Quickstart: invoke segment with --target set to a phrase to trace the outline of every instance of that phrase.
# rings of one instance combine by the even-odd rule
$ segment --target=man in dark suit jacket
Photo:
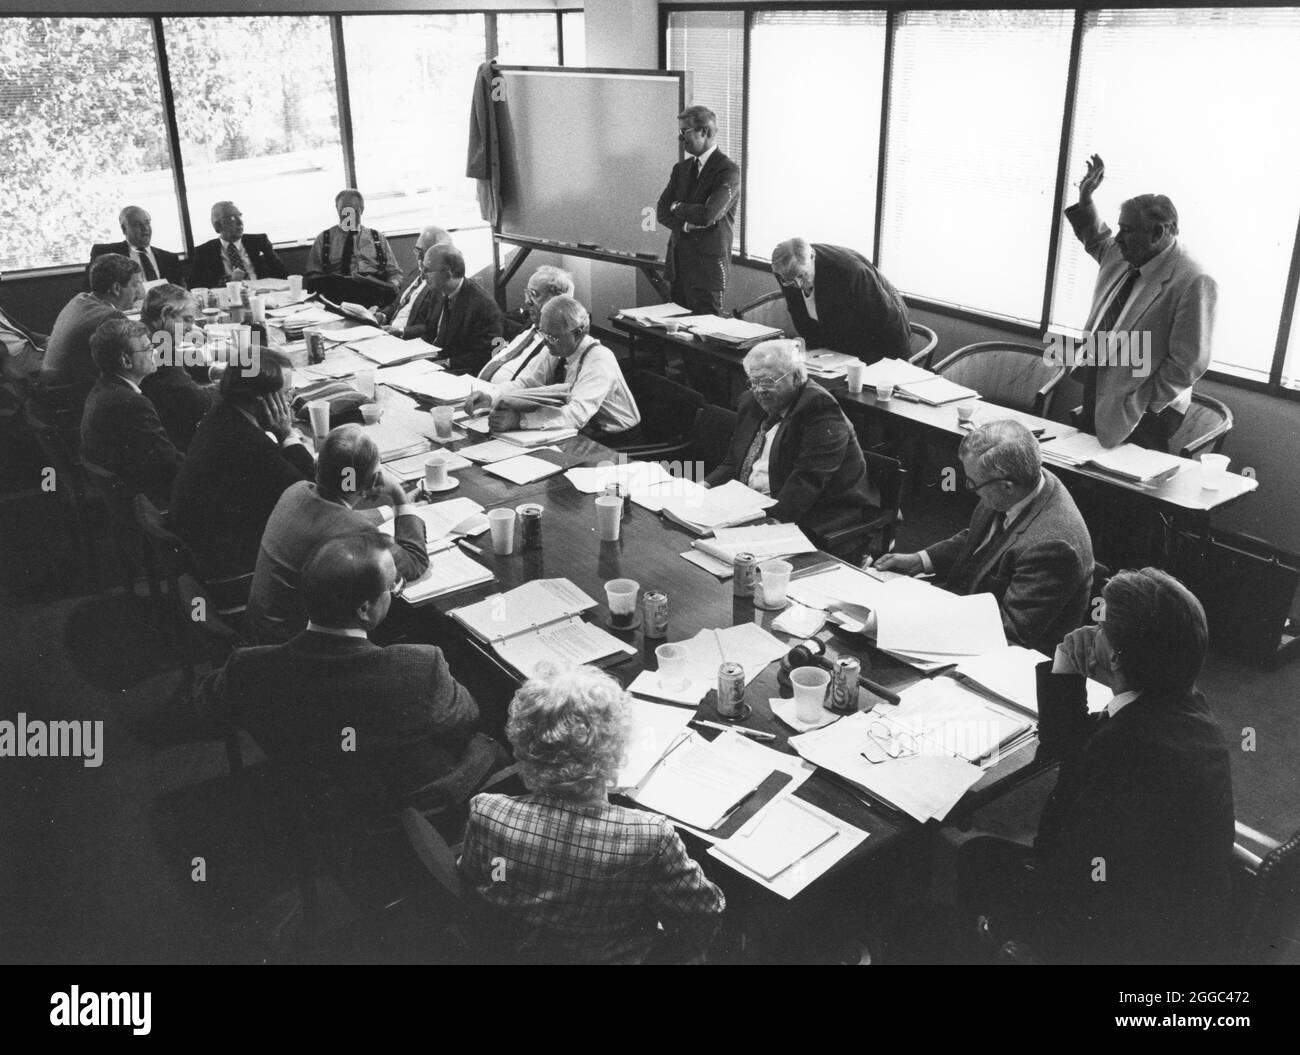
[[[275,252],[267,234],[245,234],[242,213],[232,201],[219,201],[212,206],[211,221],[219,236],[196,247],[191,272],[191,288],[218,288],[231,281],[247,281],[270,278],[287,279],[288,270]]]
[[[1048,649],[1054,646],[1085,619],[1094,566],[1090,534],[1071,496],[1055,476],[1043,470],[1037,439],[1018,421],[1003,419],[979,427],[963,439],[959,449],[967,488],[981,496],[968,529],[919,553],[886,555],[874,564],[878,569],[913,575],[933,571],[950,591],[963,595],[988,592],[997,597],[1008,642],[1030,648]]]
[[[119,213],[119,223],[125,237],[125,241],[110,243],[95,243],[92,248],[86,274],[86,288],[89,288],[89,266],[98,256],[109,253],[118,254],[136,262],[141,268],[144,283],[162,278],[177,285],[184,285],[181,262],[178,255],[151,245],[152,232],[151,217],[147,211],[137,206],[128,206]]]
[[[704,481],[710,487],[735,479],[778,500],[767,512],[777,521],[794,522],[815,536],[862,520],[873,499],[863,455],[855,434],[834,397],[809,378],[794,341],[769,341],[756,345],[743,362],[752,391],[741,398],[736,426],[725,460]]]
[[[990,937],[1026,941],[1036,957],[1063,962],[1144,963],[1222,962],[1226,954],[1235,823],[1228,753],[1217,723],[1194,683],[1204,659],[1208,630],[1201,604],[1182,584],[1164,572],[1149,568],[1118,573],[1104,589],[1105,614],[1100,625],[1076,629],[1038,670],[1039,750],[1062,761],[1057,787],[1043,810],[1034,849],[987,836],[966,842],[959,857],[962,897],[972,914],[983,914]],[[1087,714],[1085,675],[1105,682],[1115,694],[1101,714]]]
[[[188,340],[201,336],[195,327],[198,307],[188,291],[169,282],[151,288],[145,298],[141,311],[141,322],[146,326],[161,360],[154,372],[142,382],[141,389],[154,405],[161,421],[174,445],[183,452],[187,451],[198,425],[214,402],[214,394],[210,387],[198,385],[191,376],[185,364],[186,351],[182,347]]]
[[[865,257],[853,250],[832,245],[811,244],[799,237],[778,244],[772,252],[772,269],[781,286],[794,327],[809,349],[826,348],[872,363],[882,358],[907,358],[910,353],[910,329],[906,303],[894,287]]]
[[[440,648],[423,644],[374,645],[367,634],[382,622],[402,585],[392,555],[392,542],[376,531],[333,538],[319,546],[303,568],[302,587],[309,613],[306,628],[285,644],[242,649],[234,653],[223,668],[204,676],[196,689],[196,706],[209,718],[228,718],[251,733],[270,759],[311,765],[330,772],[351,789],[373,796],[365,805],[394,807],[410,803],[425,808],[465,801],[500,758],[493,742],[474,733],[479,711],[472,695],[453,678]]]
[[[496,302],[474,282],[466,279],[464,257],[455,247],[447,244],[436,244],[425,253],[424,266],[430,292],[442,298],[436,318],[431,317],[423,335],[425,341],[437,345],[440,350],[438,361],[453,373],[477,373],[487,362],[499,343],[503,330],[503,315]]]
[[[696,314],[721,314],[721,298],[727,282],[736,213],[740,196],[740,168],[716,147],[717,126],[716,115],[704,106],[691,106],[678,116],[679,138],[688,157],[675,165],[657,206],[657,222],[670,229],[665,275],[670,283],[672,299]]]
[[[157,504],[165,507],[183,457],[168,437],[150,400],[140,392],[140,382],[156,369],[155,351],[145,325],[122,318],[111,318],[102,323],[91,337],[89,348],[102,374],[86,398],[81,425],[82,458],[120,476],[131,490],[145,493]]]
[[[422,229],[413,247],[414,267],[407,274],[397,295],[391,302],[375,311],[376,317],[389,333],[404,339],[412,339],[424,337],[429,321],[437,317],[441,310],[441,297],[432,292],[423,268],[424,254],[435,244],[453,244],[450,234],[441,228],[431,225]]]

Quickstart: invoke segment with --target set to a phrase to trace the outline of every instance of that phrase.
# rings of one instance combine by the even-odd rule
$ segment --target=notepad
[[[838,836],[838,828],[814,815],[797,800],[786,798],[772,804],[749,836],[737,835],[714,844],[718,852],[764,879],[769,881]]]
[[[493,462],[485,466],[486,471],[518,485],[528,484],[562,472],[563,466],[529,455],[520,456]]]
[[[396,423],[381,421],[375,424],[362,426],[363,431],[369,436],[379,449],[381,461],[389,461],[429,451],[429,441],[426,437]]]
[[[453,546],[433,553],[427,571],[417,580],[406,584],[402,596],[409,604],[417,604],[495,580],[493,572],[464,553],[457,547]]]
[[[535,448],[550,445],[574,437],[578,434],[575,428],[564,427],[564,428],[504,431],[497,434],[497,438],[505,442],[526,448]]]
[[[440,350],[435,346],[421,339],[406,340],[381,332],[369,333],[348,340],[347,345],[366,358],[383,367],[397,366],[418,359],[437,357]],[[421,392],[433,375],[408,390]],[[349,335],[358,331],[343,331]],[[451,377],[444,372],[441,376]]]
[[[756,790],[770,769],[759,772],[752,766],[729,756],[715,745],[731,734],[725,734],[712,743],[694,733],[661,756],[636,790],[633,798],[642,806],[704,831],[717,827],[745,798]]]
[[[939,406],[964,400],[981,399],[980,395],[976,390],[957,384],[937,375],[926,379],[906,382],[899,386],[900,391],[930,406]]]

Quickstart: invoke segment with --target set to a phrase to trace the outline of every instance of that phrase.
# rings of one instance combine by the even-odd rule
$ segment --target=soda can
[[[643,613],[642,632],[644,637],[657,639],[666,637],[669,616],[668,605],[668,598],[664,592],[657,590],[649,590],[643,597]]]
[[[745,710],[745,682],[743,666],[734,662],[725,662],[720,665],[718,673],[717,710],[720,716],[727,718],[743,717]]]
[[[605,486],[603,494],[608,497],[618,497],[622,499],[622,504],[620,508],[620,516],[626,516],[629,504],[626,489],[617,482],[611,482]]]
[[[841,714],[848,714],[858,711],[859,681],[861,665],[858,659],[850,657],[841,657],[833,662],[825,706],[830,711]]]
[[[521,527],[521,544],[523,549],[537,549],[542,547],[542,519],[543,507],[538,504],[527,504],[517,507],[517,513]]]
[[[306,334],[308,357],[309,364],[318,364],[325,361],[324,337],[318,332],[313,331]]]
[[[736,597],[750,598],[754,597],[754,587],[758,573],[757,569],[758,563],[757,558],[751,553],[738,553],[733,562],[733,592]]]

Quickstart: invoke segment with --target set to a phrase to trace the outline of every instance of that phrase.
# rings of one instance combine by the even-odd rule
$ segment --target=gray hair
[[[429,225],[421,229],[416,241],[417,245],[423,244],[425,251],[435,245],[441,244],[452,245],[453,241],[449,232],[435,225]]]
[[[813,257],[813,251],[811,246],[805,238],[797,237],[779,243],[773,250],[771,256],[771,264],[774,269],[785,271],[795,266],[802,268],[806,267],[811,261]]]
[[[547,301],[542,310],[544,317],[550,316],[565,331],[581,330],[585,333],[589,329],[590,319],[587,309],[571,295],[558,295]]]
[[[380,452],[373,439],[357,424],[346,424],[329,431],[318,455],[316,469],[316,482],[318,490],[323,497],[335,499],[368,489],[380,465]]]
[[[1168,234],[1178,235],[1179,231],[1178,212],[1171,200],[1166,195],[1149,193],[1136,196],[1123,203],[1123,205],[1131,205],[1136,209],[1145,231],[1157,224],[1164,226]]]
[[[162,327],[162,313],[167,306],[175,303],[190,302],[192,297],[188,290],[171,283],[166,283],[151,288],[146,295],[142,306],[140,321],[151,330],[156,330]]]
[[[537,268],[529,278],[527,284],[532,286],[547,299],[559,296],[572,296],[574,292],[574,282],[569,272],[560,268],[550,265],[544,265]]]
[[[238,209],[234,202],[229,200],[223,200],[213,204],[210,211],[210,221],[215,229],[219,230],[219,222],[221,218],[221,213],[228,207]]]
[[[121,317],[111,317],[100,323],[89,339],[89,348],[91,356],[101,373],[106,376],[120,375],[122,371],[121,359],[133,353],[133,343],[141,337],[148,339],[148,330],[142,323]]]
[[[1148,567],[1141,570],[1123,570],[1112,577],[1103,591],[1105,605],[1104,631],[1127,683],[1134,689],[1185,693],[1192,688],[1203,664],[1208,640],[1208,626],[1202,604],[1179,580],[1160,570]]]
[[[520,767],[522,779],[530,790],[580,798],[613,784],[625,757],[633,726],[629,696],[609,674],[589,666],[554,666],[542,663],[511,700],[506,733]]]
[[[148,212],[142,207],[134,205],[130,205],[123,208],[119,213],[118,221],[121,228],[125,228],[129,214],[136,212],[142,213],[149,217]]]
[[[801,384],[807,380],[807,365],[798,342],[791,339],[777,339],[760,342],[748,352],[743,361],[743,367],[748,374],[752,365],[767,364],[777,367],[782,374],[789,372],[794,375],[796,383]]]
[[[1031,432],[1017,420],[1003,419],[990,422],[973,430],[963,438],[958,450],[959,458],[974,459],[981,472],[990,476],[1005,478],[1021,486],[1035,487],[1041,475],[1042,459],[1038,442]]]
[[[334,200],[335,209],[337,210],[345,199],[358,199],[363,209],[365,203],[364,196],[357,188],[345,188],[337,193]]]
[[[692,105],[681,112],[678,116],[678,121],[688,121],[693,129],[706,132],[709,137],[715,137],[717,133],[717,120],[715,112],[702,105]]]

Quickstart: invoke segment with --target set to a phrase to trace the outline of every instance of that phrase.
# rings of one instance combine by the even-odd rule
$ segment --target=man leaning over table
[[[406,282],[394,300],[375,312],[377,319],[391,335],[404,339],[424,338],[430,320],[441,310],[441,297],[433,292],[424,269],[424,256],[431,247],[438,244],[453,245],[450,233],[433,225],[422,228],[413,248],[414,266]]]
[[[1031,432],[1016,420],[997,420],[977,428],[963,438],[958,452],[965,474],[965,487],[981,498],[967,529],[918,553],[888,553],[875,562],[876,569],[911,575],[934,573],[949,591],[962,595],[991,592],[998,601],[1008,642],[1030,648],[1049,650],[1085,621],[1094,567],[1090,534],[1074,501],[1058,479],[1043,468],[1038,442]]]
[[[710,488],[734,479],[778,500],[768,512],[775,520],[795,523],[815,536],[860,522],[873,503],[874,494],[858,439],[833,396],[808,376],[805,361],[793,340],[775,340],[759,343],[746,356],[743,364],[751,389],[740,400],[736,425],[724,460],[704,481]]]
[[[625,446],[639,442],[641,415],[614,354],[589,333],[590,317],[581,303],[571,296],[557,296],[548,301],[540,314],[538,331],[549,350],[536,356],[516,379],[498,385],[486,382],[465,401],[470,414],[491,406],[491,430],[573,428],[609,446]],[[542,388],[567,400],[562,406],[541,406],[529,397],[529,390]]]
[[[275,252],[267,234],[245,234],[241,210],[231,201],[218,201],[211,207],[210,220],[218,236],[196,247],[191,272],[191,286],[195,288],[220,287],[231,281],[252,281],[271,278],[286,279],[289,272]]]

